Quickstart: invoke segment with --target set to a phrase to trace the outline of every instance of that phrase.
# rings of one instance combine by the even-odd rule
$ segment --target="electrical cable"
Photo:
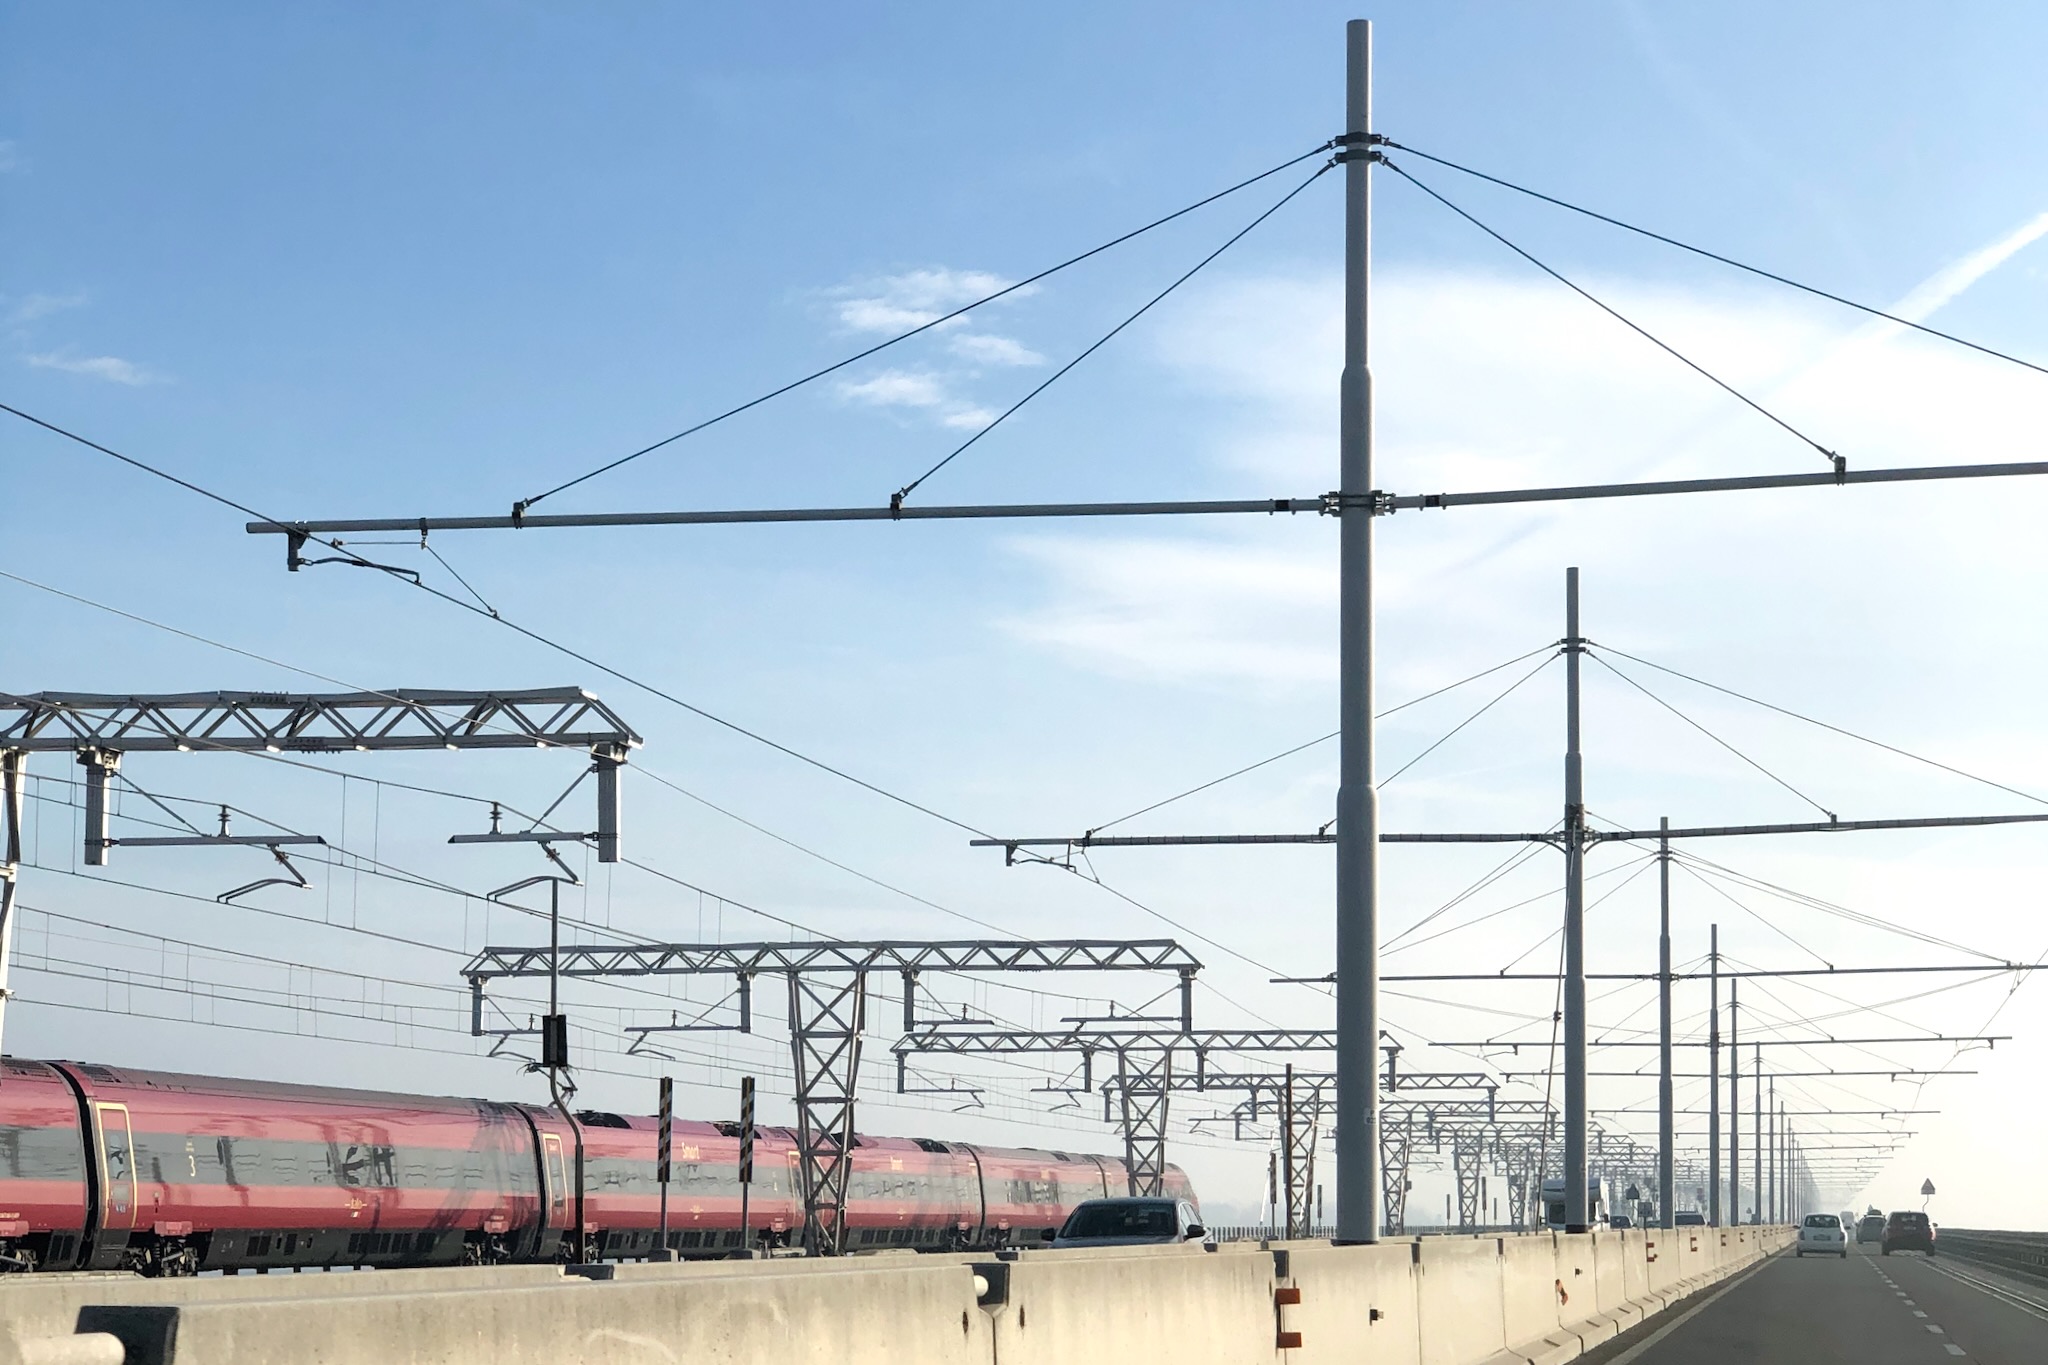
[[[1545,658],[1500,693],[1484,704],[1458,724],[1405,763],[1393,773],[1376,784],[1382,790],[1455,736],[1548,667],[1557,656],[1552,655]]]
[[[1472,883],[1418,921],[1397,933],[1383,944],[1381,950],[1383,956],[1392,951],[1407,937],[1507,875],[1538,854],[1546,846],[1540,842],[1533,842],[1514,851]]]
[[[513,505],[514,521],[541,501],[829,375],[909,339],[957,319],[978,308],[1029,287],[1049,277],[1329,150],[1335,144],[1327,141],[1320,146],[1137,228],[847,357],[772,390]]]
[[[2047,375],[2047,367],[1793,279],[1460,164],[1384,138],[1381,144],[1473,177],[1606,224],[1881,319]]]
[[[1597,649],[1691,683],[1911,760],[1996,789],[2040,805],[2048,805],[2048,799],[1969,772],[1811,717],[1606,645],[1596,645],[1588,640],[1588,649]]]
[[[349,552],[336,540],[304,534],[285,523],[254,510],[238,502],[2,402],[0,411],[11,415],[294,536],[313,540],[336,550],[345,564],[379,571],[462,610],[495,623],[564,656],[597,669],[618,680],[764,746],[905,807],[982,838],[994,837],[985,831],[874,784],[724,718],[500,614],[490,612],[421,581],[416,573],[378,564]]]
[[[1342,731],[1332,731],[1184,791],[1088,829],[1085,835],[1091,838],[1108,829],[1306,750],[1339,737]],[[1516,657],[1411,699],[1376,715],[1374,720],[1380,720],[1498,672],[1555,647],[1551,644],[1545,644]]]
[[[1383,950],[1383,956],[1398,951],[1408,951],[1532,904],[1561,894],[1565,888],[1559,885],[1452,925],[1426,937]],[[1638,866],[1647,858],[1654,858],[1655,854],[1646,854],[1584,878],[1588,884]],[[1518,861],[1524,861],[1547,849],[1547,844],[1533,843],[1515,855]],[[1434,913],[1411,928],[1419,928],[1436,917]]]
[[[1836,814],[1699,722],[1628,675],[1613,667],[1596,654],[1592,654],[1593,661],[1674,715],[1805,803],[1821,813],[1831,824],[1837,821]]]
[[[1331,159],[1308,178],[1212,251],[1128,316],[975,432],[931,467],[898,490],[890,499],[891,509],[898,509],[913,491],[1148,312],[1300,194],[1337,163]]]
[[[87,607],[220,650],[354,691],[391,696],[361,685],[263,655],[142,616],[0,569],[0,577]],[[784,837],[684,789],[643,765],[634,765],[643,775],[765,835],[873,884],[1000,933],[1000,927],[953,910],[877,879]],[[813,935],[820,931],[744,902],[733,900],[638,860],[627,858],[621,861],[649,874],[773,922]],[[502,804],[475,795],[371,778],[361,778],[375,786],[385,786],[480,804]],[[255,751],[232,751],[331,776],[342,776],[320,766]],[[1095,999],[1004,983],[996,983],[1004,989],[1078,1001]],[[419,883],[467,895],[471,894],[420,879]],[[271,822],[259,815],[230,807],[249,818]],[[68,780],[44,777],[39,780],[76,784]],[[175,798],[209,806],[214,804],[190,798]],[[529,818],[512,807],[505,807],[520,818]],[[315,860],[333,867],[327,860]]]
[[[1723,878],[1735,884],[1857,924],[1934,946],[1942,947],[1980,958],[2002,967],[2009,965],[2007,959],[1861,911],[1855,910],[1729,867],[1685,850],[1673,848],[1673,860],[1688,864],[1695,872]]]
[[[1554,280],[1568,288],[1724,391],[1822,455],[1838,473],[1846,469],[1846,460],[1692,360],[1462,208],[1396,164],[1381,158],[1386,167]]]

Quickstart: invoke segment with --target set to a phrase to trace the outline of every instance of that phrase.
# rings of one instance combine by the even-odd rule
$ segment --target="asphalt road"
[[[1783,1253],[1729,1286],[1683,1304],[1586,1358],[1597,1365],[1883,1365],[1942,1365],[1957,1360],[1989,1365],[2043,1365],[2048,1362],[2048,1286],[2031,1285],[1949,1258],[1932,1259],[1906,1252],[1880,1258],[1874,1247],[1861,1247],[1844,1259]]]

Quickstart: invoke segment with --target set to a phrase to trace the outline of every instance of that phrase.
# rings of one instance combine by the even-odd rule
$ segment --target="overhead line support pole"
[[[26,751],[14,748],[0,749],[0,823],[5,825],[0,830],[0,1041],[4,1041],[6,1008],[11,994],[9,977],[16,924],[16,900],[22,851],[22,836],[26,775]]]
[[[1370,276],[1371,24],[1357,19],[1347,23],[1346,121],[1342,152],[1345,178],[1345,338],[1340,390],[1340,770],[1336,825],[1337,1200],[1335,1238],[1340,1244],[1377,1242],[1381,1232],[1377,1066],[1378,1008],[1377,875],[1379,816],[1374,770],[1374,657],[1372,583],[1375,502],[1372,465],[1372,393],[1368,357],[1368,309]]]
[[[1579,621],[1578,569],[1566,569],[1566,635],[1567,739],[1563,843],[1566,865],[1563,1007],[1564,1061],[1564,1209],[1567,1232],[1585,1232],[1590,1224],[1587,1183],[1587,1081],[1586,994],[1584,948],[1584,891],[1585,811],[1580,723],[1580,659],[1583,649]]]
[[[1709,1223],[1714,1226],[1721,1226],[1721,1180],[1720,1171],[1721,1131],[1719,1088],[1720,1029],[1718,924],[1710,925],[1710,967],[1709,1100],[1709,1145],[1708,1166],[1710,1198]]]
[[[1728,1138],[1729,1221],[1738,1227],[1743,1221],[1740,1201],[1739,1022],[1738,982],[1730,981],[1729,1032],[1728,1103],[1729,1113]]]
[[[1672,1228],[1675,1203],[1675,1109],[1673,1067],[1673,989],[1670,911],[1670,850],[1668,838],[1662,838],[1659,847],[1660,899],[1659,979],[1659,1029],[1660,1035],[1658,1199],[1659,1227]],[[1668,830],[1669,820],[1660,817],[1660,830]]]

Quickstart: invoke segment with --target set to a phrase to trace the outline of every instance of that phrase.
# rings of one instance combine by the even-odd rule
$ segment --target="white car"
[[[1818,1254],[1833,1254],[1845,1258],[1847,1254],[1847,1237],[1837,1214],[1808,1214],[1801,1224],[1796,1245],[1796,1257],[1802,1257],[1810,1252]]]

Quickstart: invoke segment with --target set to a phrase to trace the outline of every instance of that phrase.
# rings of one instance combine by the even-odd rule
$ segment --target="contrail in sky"
[[[2022,250],[2048,233],[2048,212],[2043,212],[2004,237],[1961,258],[1937,271],[1907,294],[1888,311],[1916,322],[1921,322]]]

